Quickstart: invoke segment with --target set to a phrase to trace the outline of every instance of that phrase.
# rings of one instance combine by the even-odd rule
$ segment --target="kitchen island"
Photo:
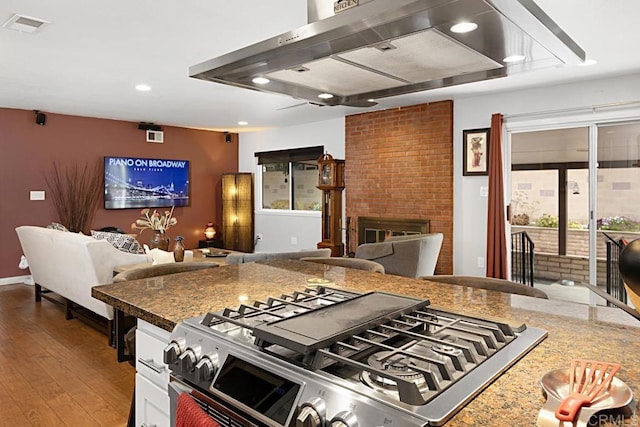
[[[538,380],[548,371],[567,367],[570,360],[576,358],[600,360],[620,363],[622,367],[617,376],[631,387],[635,396],[640,396],[640,323],[618,309],[583,305],[521,296],[379,274],[290,260],[280,260],[221,267],[214,269],[94,287],[92,296],[127,314],[132,315],[166,331],[172,331],[175,325],[185,319],[240,304],[305,289],[308,279],[321,278],[332,282],[327,286],[344,287],[363,292],[376,290],[428,299],[434,307],[465,314],[504,319],[512,325],[524,324],[548,330],[548,337],[496,380],[463,408],[449,421],[448,426],[508,426],[535,425],[538,412],[545,402]],[[628,425],[640,425],[638,416],[629,412]],[[637,402],[633,401],[631,411],[638,413]]]

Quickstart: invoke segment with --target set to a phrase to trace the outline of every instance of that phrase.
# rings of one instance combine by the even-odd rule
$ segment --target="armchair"
[[[443,240],[443,234],[439,233],[427,234],[400,236],[391,237],[380,243],[366,243],[359,246],[356,250],[356,258],[371,260],[383,265],[386,273],[415,278],[433,275]]]

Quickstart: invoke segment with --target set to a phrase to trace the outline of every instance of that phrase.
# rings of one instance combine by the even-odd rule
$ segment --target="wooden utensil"
[[[573,359],[571,363],[569,371],[569,394],[560,404],[556,410],[555,415],[558,420],[565,421],[573,421],[578,413],[581,407],[589,405],[600,397],[608,390],[614,377],[620,366],[619,364],[598,361],[578,359]]]

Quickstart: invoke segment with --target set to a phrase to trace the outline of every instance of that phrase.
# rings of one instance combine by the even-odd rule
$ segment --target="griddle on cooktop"
[[[422,300],[381,292],[371,292],[357,297],[308,311],[286,318],[259,325],[253,329],[253,333],[261,347],[266,347],[273,344],[279,345],[305,355],[309,354],[318,349],[327,347],[334,343],[376,326],[385,321],[422,308],[429,305],[429,300]]]

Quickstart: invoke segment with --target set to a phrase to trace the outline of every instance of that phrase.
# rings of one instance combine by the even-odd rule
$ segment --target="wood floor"
[[[108,346],[106,336],[78,319],[66,320],[63,308],[49,301],[34,302],[34,287],[20,284],[0,287],[0,426],[126,426],[134,384],[135,370],[127,363],[117,363],[116,350]]]

